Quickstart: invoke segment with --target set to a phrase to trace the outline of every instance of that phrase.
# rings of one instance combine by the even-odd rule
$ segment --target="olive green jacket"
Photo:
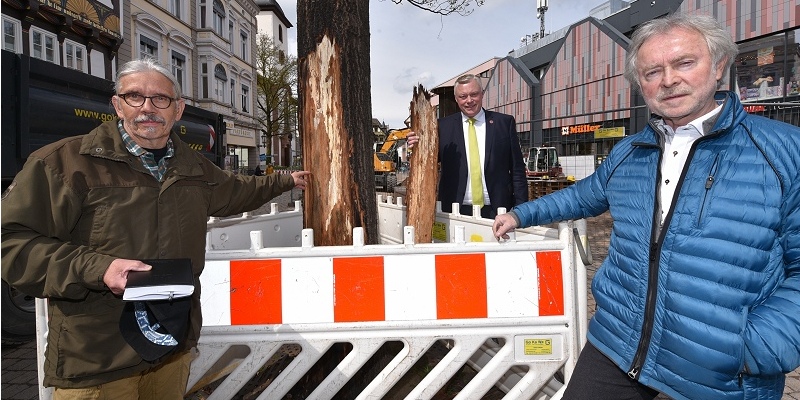
[[[294,186],[292,175],[240,176],[222,170],[172,134],[175,156],[169,160],[164,180],[160,183],[145,169],[140,160],[127,152],[115,120],[104,123],[87,135],[68,138],[44,147],[32,154],[2,199],[2,278],[26,294],[48,299],[49,327],[44,385],[69,388],[96,385],[130,376],[153,366],[140,358],[121,336],[118,324],[124,301],[104,287],[103,276],[113,259],[191,258],[194,267],[195,281],[190,328],[185,348],[196,345],[201,326],[200,291],[199,277],[204,267],[207,217],[228,216],[252,210]]]

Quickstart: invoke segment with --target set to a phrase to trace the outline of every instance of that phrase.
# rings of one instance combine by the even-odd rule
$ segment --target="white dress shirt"
[[[660,200],[661,210],[661,224],[663,224],[665,217],[671,209],[676,187],[686,163],[690,149],[694,142],[705,134],[703,124],[707,120],[716,116],[723,106],[719,106],[710,112],[694,120],[687,125],[679,127],[675,131],[668,125],[664,124],[662,120],[657,123],[659,128],[665,135],[664,153],[661,164]]]
[[[486,119],[484,110],[482,109],[473,117],[475,120],[474,125],[478,142],[482,179],[484,205],[490,205],[491,203],[488,193],[485,177],[485,167]],[[469,126],[468,117],[462,113],[462,118],[464,138],[464,142],[466,146],[467,166],[470,165],[469,138],[468,130]],[[471,183],[471,172],[468,167],[468,173],[466,189],[464,199],[464,204],[469,205],[473,204],[472,199]]]

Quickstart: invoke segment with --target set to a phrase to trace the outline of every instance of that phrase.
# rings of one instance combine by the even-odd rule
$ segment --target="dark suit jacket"
[[[486,145],[483,171],[491,204],[491,209],[495,215],[498,207],[509,209],[528,200],[528,190],[524,163],[516,130],[515,119],[510,115],[484,110],[486,121]],[[443,211],[452,212],[452,202],[463,204],[468,177],[467,148],[464,139],[462,113],[458,112],[439,120],[439,158],[441,169],[437,199],[441,201]]]

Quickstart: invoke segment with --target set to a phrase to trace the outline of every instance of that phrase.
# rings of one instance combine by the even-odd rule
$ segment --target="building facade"
[[[122,29],[120,24],[121,12],[121,0],[41,0],[37,1],[11,0],[2,0],[3,50],[25,55],[106,79],[113,79],[118,51],[123,41]]]
[[[131,60],[150,56],[170,68],[180,82],[187,105],[222,115],[224,119],[224,132],[217,132],[216,146],[224,146],[225,167],[232,170],[251,171],[259,164],[262,145],[256,113],[257,77],[255,72],[256,38],[260,29],[272,35],[286,53],[288,49],[287,29],[292,26],[274,0],[107,0],[2,0],[3,49],[49,62],[113,81],[118,65]],[[291,159],[291,139],[286,135],[285,143],[276,143],[277,148],[287,147],[284,158]]]
[[[260,156],[262,167],[266,164],[284,167],[290,167],[302,163],[298,152],[296,119],[284,116],[280,118],[283,122],[280,128],[280,134],[270,136],[263,128],[259,128],[259,145],[262,152]],[[259,11],[256,17],[258,34],[270,37],[277,48],[282,59],[288,55],[289,42],[288,31],[293,26],[284,13],[279,3],[275,0],[256,0]],[[282,110],[274,110],[274,114],[280,114]],[[268,148],[271,154],[266,154]],[[282,107],[285,111],[289,107]]]
[[[787,103],[800,102],[800,7],[796,0],[672,0],[653,2],[640,0],[629,3],[615,0],[596,9],[599,17],[591,16],[524,46],[497,61],[485,86],[484,107],[513,115],[517,122],[517,129],[523,149],[536,146],[555,146],[561,155],[595,155],[596,164],[601,163],[614,145],[623,137],[643,129],[650,115],[642,98],[623,77],[624,63],[630,36],[639,24],[672,12],[701,13],[713,16],[730,30],[741,51],[722,90],[736,90],[748,110],[800,126],[800,106],[787,107]]]
[[[225,148],[225,167],[232,170],[244,172],[253,170],[258,162],[257,124],[254,115],[254,98],[255,84],[254,61],[257,5],[251,0],[133,0],[123,2],[123,30],[126,39],[119,51],[119,62],[123,63],[129,60],[152,57],[169,67],[181,83],[186,103],[224,116],[225,132],[219,135]]]

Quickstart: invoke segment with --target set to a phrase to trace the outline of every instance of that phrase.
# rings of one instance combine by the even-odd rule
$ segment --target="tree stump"
[[[439,180],[438,155],[439,146],[438,123],[434,109],[430,103],[431,95],[419,84],[414,90],[410,108],[411,114],[412,129],[417,135],[419,140],[413,149],[413,153],[410,159],[410,169],[407,187],[407,225],[415,226],[415,243],[432,243],[432,231],[435,218],[438,178]]]

